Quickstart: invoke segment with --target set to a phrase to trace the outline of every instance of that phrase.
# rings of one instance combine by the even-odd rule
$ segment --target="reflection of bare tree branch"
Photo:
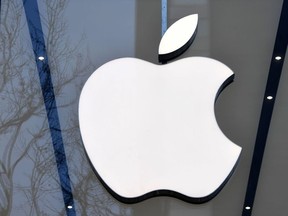
[[[6,3],[6,6],[2,1],[2,9],[1,14],[2,12],[1,29],[0,45],[1,53],[1,71],[5,71],[5,73],[1,73],[0,86],[0,93],[4,87],[14,75],[22,69],[23,63],[15,61],[23,52],[23,47],[19,47],[19,49],[10,49],[15,46],[17,42],[17,38],[19,38],[20,31],[22,28],[21,23],[22,9],[19,4],[12,2],[14,1],[10,1]],[[13,21],[13,25],[9,24]],[[12,13],[13,10],[13,15]]]
[[[31,42],[28,36],[26,22],[21,1],[2,1],[0,35],[0,69],[1,73],[0,80],[0,146],[0,215],[10,215],[20,210],[21,215],[65,215],[65,209],[60,189],[59,177],[57,172],[55,158],[51,142],[51,138],[39,82],[39,79],[31,47]],[[61,122],[71,181],[72,181],[74,199],[76,204],[76,210],[79,215],[131,215],[129,207],[120,204],[109,195],[96,178],[89,165],[81,141],[76,113],[80,83],[82,78],[92,65],[79,51],[82,40],[73,46],[69,42],[66,31],[67,25],[63,18],[65,9],[67,5],[67,0],[44,0],[42,3],[47,14],[41,14],[42,23],[45,34],[46,45],[54,86],[54,90],[57,100],[59,113],[65,113],[68,117],[66,122]],[[67,97],[67,89],[78,92]]]
[[[62,203],[62,196],[54,197],[55,191],[59,191],[59,183],[58,174],[55,167],[55,157],[52,148],[49,129],[47,128],[46,113],[44,109],[42,96],[40,88],[38,76],[29,39],[24,33],[23,27],[25,22],[25,17],[23,17],[23,6],[21,1],[8,1],[2,2],[0,34],[0,68],[1,72],[0,81],[0,98],[1,102],[0,123],[0,147],[1,151],[0,162],[0,215],[10,215],[13,209],[19,208],[15,203],[18,199],[22,203],[26,210],[21,212],[28,215],[50,215],[42,210],[52,208],[54,212],[53,205],[48,204],[52,199],[47,204],[43,202],[49,195]],[[62,18],[64,8],[67,0],[53,1],[46,0],[45,5],[46,3],[49,22],[43,24],[48,29],[47,38],[47,43],[48,53],[51,61],[50,66],[53,73],[55,92],[56,96],[60,96],[65,88],[70,85],[84,73],[88,69],[83,67],[84,63],[82,56],[76,53],[76,48],[69,45],[65,31],[65,24]],[[59,109],[63,109],[75,104],[76,98],[75,97],[60,104]],[[19,176],[24,176],[28,177],[24,180],[26,187],[19,183]],[[60,210],[65,212],[65,208],[63,205]],[[64,46],[59,44],[65,41]],[[24,171],[23,166],[27,166]],[[57,214],[60,213],[58,208]]]

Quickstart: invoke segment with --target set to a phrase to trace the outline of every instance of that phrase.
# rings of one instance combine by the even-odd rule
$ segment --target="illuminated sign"
[[[217,194],[231,175],[239,158],[241,148],[230,141],[219,128],[214,114],[214,104],[221,87],[225,87],[227,83],[233,79],[233,72],[221,62],[206,57],[189,57],[164,65],[157,65],[135,58],[122,58],[111,61],[98,68],[90,77],[85,84],[80,97],[79,112],[80,129],[84,145],[88,156],[102,182],[111,193],[121,201],[129,203],[138,202],[153,196],[166,195],[177,197],[189,202],[199,203],[207,201]],[[193,16],[192,23],[195,28],[180,44],[161,52],[164,59],[176,50],[182,49],[193,36],[196,26],[197,16]],[[183,27],[191,26],[188,21]],[[162,40],[166,40],[164,35]]]

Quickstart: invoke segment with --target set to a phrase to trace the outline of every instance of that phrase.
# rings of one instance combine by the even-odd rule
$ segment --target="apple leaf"
[[[169,27],[163,36],[160,42],[158,54],[159,60],[159,62],[164,63],[177,57],[186,51],[192,43],[196,35],[198,22],[198,14],[194,14],[182,18],[177,21]]]

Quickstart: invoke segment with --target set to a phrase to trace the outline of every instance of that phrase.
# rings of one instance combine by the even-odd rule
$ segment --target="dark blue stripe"
[[[45,44],[38,7],[37,0],[23,0],[23,3],[25,11],[31,39],[39,76],[45,106],[54,150],[60,182],[61,187],[65,205],[66,212],[68,216],[72,216],[76,215],[73,198],[70,182],[70,180],[64,147],[63,142],[57,108],[53,87],[48,60]],[[43,56],[44,60],[42,61],[38,60],[38,56]],[[68,210],[67,206],[71,206],[74,207]]]
[[[263,158],[265,150],[267,138],[273,112],[274,105],[281,76],[283,65],[286,53],[288,42],[288,0],[284,0],[280,17],[279,23],[272,56],[264,97],[258,128],[250,171],[242,214],[242,216],[251,216],[253,208],[257,187],[261,169],[262,163]],[[279,61],[275,60],[275,57],[279,55],[283,58]],[[267,100],[267,96],[273,96],[273,100]],[[277,199],[277,197],[271,197],[271,199]],[[249,205],[250,209],[244,209]]]

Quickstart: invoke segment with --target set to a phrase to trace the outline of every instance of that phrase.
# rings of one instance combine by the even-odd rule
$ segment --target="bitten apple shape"
[[[135,58],[122,58],[108,62],[95,71],[87,81],[81,93],[79,107],[79,119],[82,138],[88,156],[99,177],[109,191],[119,200],[128,203],[137,202],[157,195],[168,195],[177,197],[190,202],[199,203],[207,201],[214,197],[224,185],[232,173],[236,165],[240,154],[241,148],[229,140],[220,130],[216,121],[214,110],[214,104],[218,94],[233,78],[233,72],[221,62],[206,57],[190,57],[164,65],[157,65]]]

